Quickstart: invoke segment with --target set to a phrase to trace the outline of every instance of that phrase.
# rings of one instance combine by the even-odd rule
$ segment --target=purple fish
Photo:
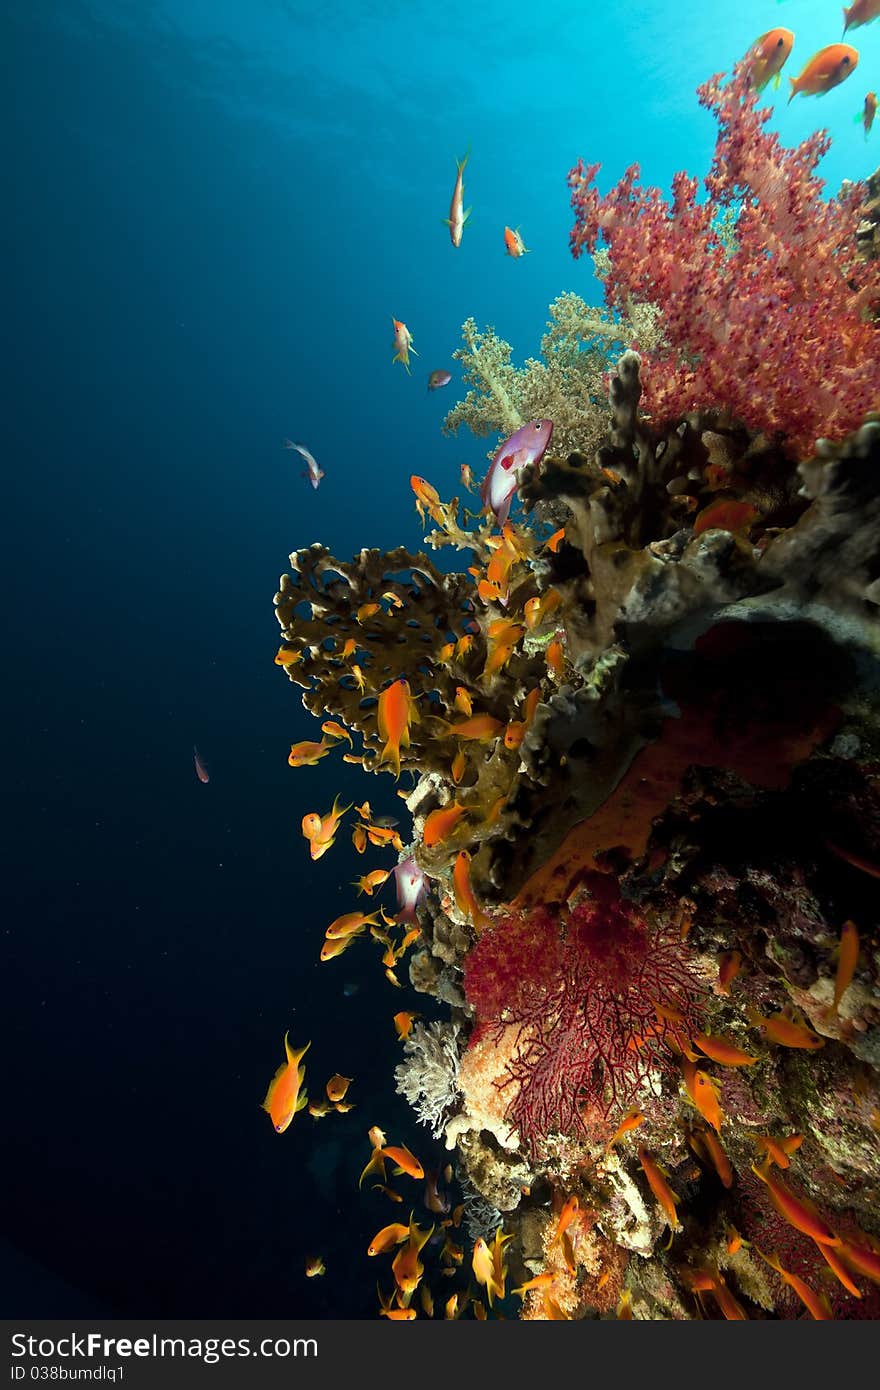
[[[508,518],[512,500],[517,488],[521,471],[528,465],[539,464],[550,442],[553,430],[553,422],[547,419],[536,419],[528,422],[502,443],[496,451],[480,489],[480,496],[484,507],[489,507],[494,512],[498,525],[503,527]]]
[[[426,893],[426,884],[425,875],[412,856],[398,863],[394,870],[395,882],[398,904],[398,922],[417,922],[416,909],[423,900]]]
[[[307,471],[302,474],[308,477],[313,489],[317,489],[321,480],[325,475],[313,456],[303,444],[285,440],[284,447],[298,452],[307,463]]]
[[[210,780],[208,771],[199,753],[198,749],[194,746],[193,750],[195,771],[199,781],[206,784]]]
[[[450,372],[439,369],[431,372],[428,377],[428,391],[433,391],[449,384],[452,378]]]

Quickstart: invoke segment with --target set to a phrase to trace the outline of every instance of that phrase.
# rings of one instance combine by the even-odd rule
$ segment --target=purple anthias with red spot
[[[539,464],[551,440],[553,429],[553,422],[544,418],[528,422],[502,443],[496,452],[481,486],[480,495],[483,506],[491,508],[499,526],[503,526],[508,518],[512,500],[517,488],[521,471],[528,465]]]
[[[398,903],[398,922],[417,922],[416,909],[424,899],[427,887],[424,873],[412,856],[395,866],[394,873]]]

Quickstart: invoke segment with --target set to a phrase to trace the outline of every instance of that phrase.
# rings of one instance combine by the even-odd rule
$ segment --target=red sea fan
[[[692,971],[689,953],[677,934],[650,926],[619,895],[616,881],[608,875],[592,874],[585,893],[571,909],[563,908],[558,916],[541,907],[523,915],[510,915],[482,935],[464,963],[465,994],[476,1012],[476,1037],[502,1033],[510,1024],[519,1028],[516,1054],[500,1084],[516,1086],[505,1118],[517,1127],[534,1156],[541,1141],[552,1131],[571,1133],[582,1130],[581,1112],[585,1106],[597,1107],[605,1114],[629,1103],[650,1069],[669,1069],[672,1058],[665,1041],[676,1028],[667,1015],[680,1015],[683,1034],[696,1030],[700,985]]]
[[[724,406],[752,428],[783,436],[796,458],[809,456],[817,437],[842,438],[880,403],[877,364],[880,330],[868,311],[880,301],[880,262],[860,260],[854,232],[867,189],[858,183],[826,202],[814,168],[831,145],[827,132],[818,132],[795,149],[785,149],[765,127],[771,110],[760,107],[743,65],[725,85],[717,75],[697,90],[700,103],[714,113],[720,125],[711,172],[705,181],[707,201],[697,203],[698,180],[678,172],[670,206],[656,189],[641,189],[635,164],[604,198],[592,186],[599,166],[579,163],[568,175],[576,221],[569,240],[574,257],[595,250],[600,234],[607,244],[611,267],[604,283],[609,307],[622,308],[629,297],[661,307],[667,347],[642,365],[643,406],[659,423],[707,406]],[[738,208],[733,246],[718,233],[721,213]]]

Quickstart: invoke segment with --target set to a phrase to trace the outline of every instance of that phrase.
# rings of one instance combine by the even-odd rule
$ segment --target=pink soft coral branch
[[[610,269],[605,282],[608,306],[622,309],[628,297],[661,306],[668,348],[642,365],[643,407],[660,422],[706,406],[724,406],[754,429],[781,435],[797,458],[810,455],[817,437],[842,438],[880,403],[877,362],[880,333],[866,311],[880,301],[880,264],[859,259],[854,232],[859,210],[867,195],[863,184],[853,184],[830,201],[822,198],[823,183],[813,171],[831,145],[827,132],[818,132],[794,149],[785,149],[765,127],[771,111],[762,108],[741,64],[726,84],[719,73],[697,90],[700,103],[714,113],[720,125],[704,203],[697,203],[698,180],[680,172],[674,176],[671,205],[656,190],[639,187],[637,165],[603,198],[592,185],[600,166],[578,163],[568,175],[576,221],[569,240],[574,257],[596,249],[600,235],[608,246]],[[725,208],[739,205],[735,249],[726,248],[717,231],[717,218]]]

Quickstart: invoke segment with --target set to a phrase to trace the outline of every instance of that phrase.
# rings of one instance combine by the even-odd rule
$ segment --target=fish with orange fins
[[[367,1255],[373,1257],[392,1249],[407,1239],[410,1233],[409,1226],[401,1223],[392,1223],[387,1225],[374,1235],[367,1249]]]
[[[336,744],[323,737],[320,742],[305,740],[291,745],[288,762],[291,767],[314,766],[334,748]]]
[[[748,1054],[738,1048],[727,1039],[719,1035],[695,1034],[692,1040],[695,1044],[706,1056],[720,1064],[733,1067],[750,1066],[759,1060],[758,1056]]]
[[[302,1088],[305,1077],[305,1069],[301,1062],[310,1046],[310,1041],[303,1048],[296,1050],[291,1049],[287,1031],[284,1036],[286,1060],[278,1069],[268,1088],[262,1107],[269,1114],[277,1133],[283,1133],[290,1124],[295,1114],[307,1106],[309,1098]]]
[[[716,987],[716,991],[719,995],[728,996],[730,992],[730,986],[742,967],[743,959],[741,953],[735,949],[723,953],[718,960],[718,979]]]
[[[605,1156],[609,1154],[611,1149],[623,1138],[643,1123],[645,1118],[644,1114],[633,1108],[625,1117],[605,1147]]]
[[[305,1271],[306,1277],[311,1278],[322,1276],[326,1273],[326,1266],[321,1256],[316,1256],[312,1257],[307,1257],[305,1264]]]
[[[791,1288],[807,1309],[814,1320],[832,1320],[833,1316],[826,1298],[819,1295],[800,1277],[783,1267],[777,1255],[767,1255],[755,1246],[758,1255],[777,1272],[786,1284]]]
[[[697,1068],[694,1063],[683,1058],[682,1069],[687,1093],[703,1118],[720,1134],[723,1115],[718,1099],[718,1085],[709,1074]]]
[[[518,228],[513,229],[505,225],[504,232],[504,236],[505,250],[507,254],[516,259],[529,252],[529,248],[525,246]]]
[[[377,766],[390,764],[399,779],[400,773],[400,760],[401,748],[408,748],[410,744],[409,730],[411,722],[418,722],[418,712],[416,702],[411,694],[408,680],[400,678],[384,689],[378,696],[377,720],[379,736],[386,741]]]
[[[333,845],[341,818],[350,809],[350,805],[339,806],[339,797],[337,796],[330,811],[323,818],[317,813],[307,813],[302,819],[302,834],[310,843],[310,855],[313,860],[319,859]]]
[[[454,831],[460,820],[467,815],[468,808],[454,802],[448,805],[431,811],[426,818],[423,829],[423,843],[428,848],[432,848],[447,841]]]
[[[790,1155],[798,1150],[803,1141],[803,1136],[799,1134],[790,1135],[777,1140],[769,1135],[755,1134],[750,1136],[755,1144],[764,1151],[768,1165],[772,1163],[784,1170],[790,1166]]]
[[[845,35],[848,30],[865,25],[880,15],[880,0],[854,0],[851,5],[843,8],[844,22],[843,34]]]
[[[421,1015],[415,1012],[402,1010],[393,1016],[393,1020],[398,1037],[401,1041],[405,1041],[409,1036],[412,1030],[413,1022]]]
[[[471,214],[472,209],[463,210],[463,172],[469,158],[469,150],[461,160],[456,160],[457,173],[451,200],[449,217],[445,221],[449,228],[452,245],[456,248],[460,246],[464,227]]]
[[[776,1177],[766,1162],[760,1167],[752,1166],[752,1171],[767,1187],[770,1198],[779,1215],[792,1226],[809,1236],[816,1243],[837,1247],[842,1245],[841,1238],[834,1233],[811,1203],[795,1195],[780,1178]]]
[[[453,885],[455,900],[459,910],[471,923],[478,933],[493,925],[493,920],[481,907],[477,901],[470,881],[470,855],[467,850],[462,849],[457,856],[453,868]]]
[[[660,1205],[670,1228],[670,1245],[676,1231],[680,1228],[676,1207],[679,1199],[669,1186],[660,1167],[648,1151],[642,1146],[637,1151],[640,1164],[653,1194]]]
[[[328,1079],[325,1087],[327,1096],[330,1101],[336,1103],[343,1101],[352,1079],[339,1074],[335,1074]]]
[[[750,48],[747,57],[751,83],[760,93],[772,79],[774,88],[779,88],[781,80],[781,70],[790,54],[794,43],[794,33],[786,28],[777,27],[770,30],[760,36]]]
[[[423,1166],[416,1156],[405,1146],[386,1146],[382,1148],[383,1156],[391,1161],[395,1166],[393,1170],[396,1176],[405,1174],[419,1180],[425,1177]]]
[[[859,957],[859,935],[855,923],[848,919],[842,928],[838,962],[834,988],[833,1005],[835,1012],[839,1010],[840,1003],[853,978]]]
[[[424,1265],[418,1256],[433,1233],[435,1228],[433,1224],[428,1228],[418,1228],[411,1212],[407,1242],[399,1251],[392,1263],[392,1271],[397,1285],[403,1295],[411,1295],[416,1289],[424,1272]]]
[[[763,1033],[766,1039],[779,1045],[802,1050],[817,1050],[825,1046],[825,1041],[804,1024],[794,1021],[782,1012],[766,1017],[762,1016],[750,1005],[746,1011],[749,1022]]]
[[[418,355],[412,344],[412,335],[404,322],[396,320],[392,315],[392,321],[394,328],[393,341],[392,345],[394,350],[392,362],[401,362],[410,375],[410,353]]]
[[[808,62],[797,77],[789,79],[791,87],[789,102],[798,94],[811,95],[823,95],[844,81],[855,69],[859,60],[858,51],[849,44],[837,43],[826,46],[818,51]]]

